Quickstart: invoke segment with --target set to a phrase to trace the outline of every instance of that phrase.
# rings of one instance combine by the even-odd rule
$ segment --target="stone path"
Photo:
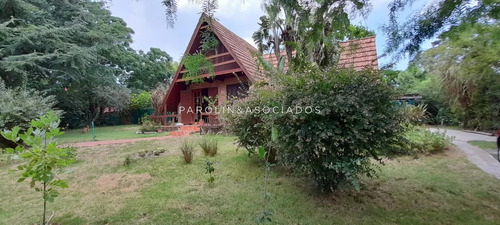
[[[486,151],[478,147],[470,145],[470,144],[466,142],[475,140],[482,141],[496,142],[496,137],[467,132],[456,130],[447,130],[432,128],[428,129],[434,132],[439,130],[441,132],[445,131],[447,136],[451,136],[454,137],[453,143],[461,149],[467,156],[469,160],[481,169],[486,172],[494,176],[498,179],[500,179],[500,163],[491,155]]]

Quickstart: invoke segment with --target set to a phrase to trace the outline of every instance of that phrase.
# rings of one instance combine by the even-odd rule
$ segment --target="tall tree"
[[[149,53],[139,54],[129,47],[133,30],[127,27],[125,22],[120,18],[112,16],[109,10],[105,8],[105,2],[87,0],[0,0],[0,77],[4,80],[7,87],[18,87],[23,86],[44,91],[48,94],[57,96],[58,107],[66,112],[62,122],[71,126],[79,126],[94,121],[101,115],[105,108],[122,109],[131,92],[125,86],[130,83],[140,83],[139,88],[152,88],[158,80],[168,78],[168,74],[157,72],[172,60],[167,54],[156,49],[152,49]],[[128,61],[136,67],[126,67]]]
[[[448,99],[453,106],[461,113],[464,126],[482,129],[491,129],[500,126],[500,24],[485,25],[481,24],[469,24],[468,26],[462,25],[462,30],[458,33],[448,33],[445,35],[441,35],[439,40],[435,43],[434,47],[428,50],[423,54],[422,63],[433,73],[439,76],[441,80],[441,86],[446,92]]]
[[[500,2],[495,0],[445,0],[431,1],[420,11],[400,22],[399,13],[413,4],[416,0],[393,0],[389,5],[390,11],[389,15],[390,19],[389,23],[383,26],[383,30],[389,38],[385,52],[393,54],[394,59],[398,59],[408,54],[412,57],[416,55],[421,49],[421,44],[425,41],[445,33],[459,32],[470,24],[480,23],[485,24],[497,23],[500,18]]]
[[[171,56],[165,52],[157,48],[152,48],[147,52],[140,51],[136,53],[133,49],[129,54],[124,54],[122,62],[123,67],[128,73],[121,78],[124,84],[135,92],[148,91],[152,91],[158,83],[170,83],[176,69],[173,64],[173,60]]]
[[[321,67],[330,67],[337,63],[340,52],[338,43],[348,38],[356,38],[375,34],[361,27],[351,25],[349,19],[348,12],[353,12],[364,14],[369,10],[368,2],[363,0],[338,0],[318,1],[312,0],[308,1],[294,0],[270,0],[263,4],[266,14],[260,18],[260,28],[254,33],[253,38],[262,52],[267,51],[274,52],[277,58],[280,58],[281,49],[284,49],[290,62],[295,65],[299,65],[313,63]]]

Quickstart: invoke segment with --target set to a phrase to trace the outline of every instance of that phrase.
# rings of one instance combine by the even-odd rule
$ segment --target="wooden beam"
[[[224,56],[230,55],[230,52],[224,52],[226,53],[222,53],[215,55],[210,56],[205,58],[206,59],[211,59]]]
[[[244,71],[240,68],[235,68],[237,69],[233,69],[221,71],[215,72],[213,76],[215,76],[227,74],[231,74],[236,72],[240,72]],[[188,80],[193,80],[194,78],[187,78],[185,79],[177,79],[176,81],[177,83],[181,82],[190,81]],[[196,78],[207,78],[211,76],[210,74],[204,74],[197,77]]]
[[[208,25],[203,25],[205,26],[201,26],[200,29],[204,29],[210,26]]]
[[[230,60],[215,64],[214,63],[214,68],[218,66],[226,65],[227,64],[233,63],[237,62],[233,59],[234,60]],[[184,70],[180,71],[180,73],[185,73],[189,71],[187,70]]]

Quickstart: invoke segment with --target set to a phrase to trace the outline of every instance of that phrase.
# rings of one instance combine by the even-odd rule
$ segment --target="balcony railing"
[[[163,126],[175,126],[175,125],[178,121],[178,115],[172,114],[170,115],[153,115],[149,117],[153,120],[153,121],[162,125]]]

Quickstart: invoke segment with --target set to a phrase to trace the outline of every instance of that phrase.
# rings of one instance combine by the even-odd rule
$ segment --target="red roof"
[[[228,50],[232,53],[234,58],[240,66],[244,71],[248,78],[253,82],[264,79],[263,78],[262,74],[258,72],[257,64],[253,55],[259,51],[256,48],[240,37],[222,25],[217,20],[213,19],[212,23],[214,30],[214,32]],[[208,18],[203,13],[202,17]]]
[[[345,42],[340,43],[341,51],[340,58],[338,63],[339,67],[344,68],[353,67],[355,70],[370,69],[378,70],[378,63],[377,52],[376,47],[375,36],[352,40]]]
[[[352,40],[340,43],[341,52],[340,57],[338,64],[339,68],[348,68],[352,66],[355,70],[371,69],[378,70],[378,61],[376,49],[375,36]],[[263,58],[267,60],[276,66],[278,62],[274,53],[264,54]],[[285,51],[281,51],[281,56],[286,56]],[[285,66],[285,70],[288,68]]]

